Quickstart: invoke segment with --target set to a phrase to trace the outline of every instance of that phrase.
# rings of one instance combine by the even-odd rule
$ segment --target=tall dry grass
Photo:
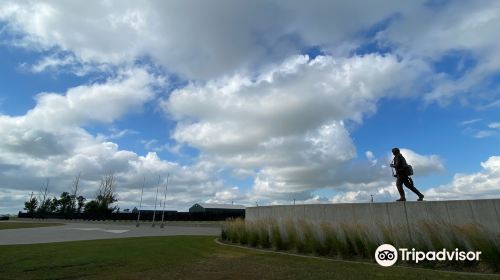
[[[374,261],[374,253],[378,246],[385,243],[392,244],[397,248],[406,248],[424,251],[438,251],[445,248],[451,251],[457,249],[465,251],[482,251],[480,262],[424,262],[420,265],[428,267],[437,267],[446,266],[462,269],[468,267],[495,272],[500,272],[500,237],[476,225],[465,225],[461,226],[438,223],[423,222],[418,224],[409,236],[408,229],[381,227],[375,230],[354,223],[335,225],[326,222],[314,223],[301,220],[290,220],[280,221],[274,220],[244,221],[240,219],[228,220],[222,227],[221,239],[229,242],[261,248],[271,248],[275,250],[283,250],[306,254],[311,254],[341,259],[362,259]]]

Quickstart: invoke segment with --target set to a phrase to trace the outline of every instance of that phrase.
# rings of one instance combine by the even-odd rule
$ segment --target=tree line
[[[24,209],[33,217],[44,217],[50,214],[58,214],[63,216],[69,218],[82,213],[93,216],[105,216],[118,210],[117,206],[112,205],[117,201],[117,196],[115,191],[116,187],[116,181],[113,173],[106,173],[101,179],[99,187],[96,193],[95,199],[88,201],[84,196],[79,195],[80,179],[80,174],[76,176],[72,183],[69,191],[62,192],[58,198],[54,196],[51,199],[48,195],[49,187],[49,180],[47,179],[38,195],[34,196],[32,191],[31,197],[24,203]]]

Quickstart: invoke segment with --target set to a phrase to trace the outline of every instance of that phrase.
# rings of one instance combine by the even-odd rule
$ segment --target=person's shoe
[[[424,197],[424,195],[423,195],[419,196],[420,197],[416,200],[419,201],[423,201]]]
[[[397,200],[395,201],[406,201],[406,199],[405,198],[401,198]]]

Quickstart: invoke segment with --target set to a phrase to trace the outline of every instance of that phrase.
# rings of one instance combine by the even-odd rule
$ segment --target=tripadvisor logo
[[[375,252],[375,260],[380,265],[386,267],[394,265],[398,261],[398,254],[402,261],[409,261],[417,263],[424,261],[478,261],[482,251],[459,251],[459,249],[451,250],[443,249],[439,251],[429,251],[425,252],[416,250],[413,248],[410,250],[406,248],[399,248],[399,251],[393,246],[389,244],[384,244],[379,246]]]
[[[379,265],[386,267],[388,267],[394,265],[398,259],[398,253],[395,247],[389,244],[383,244],[378,247],[375,253],[375,259]]]

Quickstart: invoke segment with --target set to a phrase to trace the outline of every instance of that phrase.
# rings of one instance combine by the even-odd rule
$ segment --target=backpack
[[[408,176],[410,176],[414,175],[413,167],[412,166],[407,164],[406,167],[406,172]]]

